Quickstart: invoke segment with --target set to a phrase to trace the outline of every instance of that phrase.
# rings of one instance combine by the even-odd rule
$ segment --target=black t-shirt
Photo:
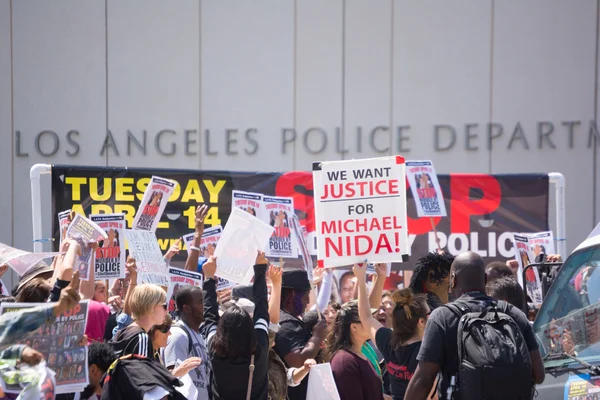
[[[115,355],[119,358],[130,354],[143,356],[149,358],[154,358],[154,351],[151,340],[145,331],[140,327],[133,324],[117,332],[116,336],[110,343],[115,351]]]
[[[392,345],[392,330],[387,328],[380,328],[376,334],[376,343],[378,348],[384,356],[386,363],[386,370],[389,376],[391,393],[394,400],[403,400],[408,384],[414,373],[418,363],[417,356],[421,347],[421,342],[416,342],[409,345],[394,349]]]
[[[307,329],[302,321],[283,310],[281,310],[279,323],[280,327],[279,331],[276,335],[274,349],[281,359],[285,362],[285,357],[290,353],[294,351],[303,349],[311,337],[311,332]],[[291,400],[305,400],[307,391],[308,380],[306,377],[297,387],[288,387],[288,398]]]
[[[438,394],[441,398],[447,391],[451,377],[457,374],[458,368],[458,356],[457,335],[459,319],[448,307],[439,307],[433,311],[427,322],[422,343],[417,359],[421,361],[429,362],[441,365],[440,373],[440,380],[438,386]],[[520,328],[529,351],[533,351],[539,348],[532,328],[524,313],[515,307],[510,305],[508,313]],[[481,311],[492,302],[492,298],[480,292],[470,292],[464,294],[458,299],[462,305],[467,306],[473,312]]]

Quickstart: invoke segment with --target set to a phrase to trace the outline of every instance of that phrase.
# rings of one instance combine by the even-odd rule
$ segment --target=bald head
[[[457,297],[466,291],[473,290],[480,290],[485,292],[486,277],[485,274],[485,264],[482,258],[477,253],[471,252],[465,252],[456,256],[451,267],[451,287],[454,295]]]

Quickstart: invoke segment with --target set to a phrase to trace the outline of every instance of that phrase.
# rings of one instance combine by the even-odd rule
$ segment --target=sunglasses
[[[168,305],[169,304],[166,303],[162,304],[162,305],[165,311],[169,310],[168,309]]]

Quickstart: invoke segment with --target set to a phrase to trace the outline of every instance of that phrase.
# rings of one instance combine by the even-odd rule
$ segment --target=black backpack
[[[533,390],[532,365],[528,349],[521,330],[509,313],[511,306],[503,301],[493,302],[483,310],[472,313],[467,304],[456,302],[445,305],[459,317],[457,336],[459,366],[453,398],[463,400],[501,400],[528,400],[532,398]]]

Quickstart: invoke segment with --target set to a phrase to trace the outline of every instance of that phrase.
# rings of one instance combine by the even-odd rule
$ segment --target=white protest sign
[[[268,244],[269,239],[275,229],[249,213],[233,207],[231,213],[223,231],[214,254],[218,259],[218,267],[217,269],[219,277],[241,284],[250,284],[254,272],[252,267],[254,264],[258,251],[264,251]]]
[[[266,252],[267,257],[271,257],[298,258],[298,253],[297,240],[295,232],[291,227],[293,215],[295,215],[294,210],[293,199],[288,197],[263,196],[263,202],[264,208],[262,220],[266,222],[275,229],[269,241],[269,246]]]
[[[437,177],[433,163],[428,161],[406,161],[406,175],[409,182],[412,193],[416,203],[417,212],[419,217],[443,217],[447,216],[443,195]]]
[[[126,227],[125,214],[121,213],[119,214],[97,214],[89,216],[90,220],[94,222],[107,233],[107,239],[101,241],[95,255],[95,261],[94,265],[95,279],[99,280],[117,278],[125,278],[125,261],[124,230]]]
[[[556,254],[555,251],[554,240],[552,231],[545,231],[541,232],[528,234],[527,233],[530,250],[533,254],[533,258],[532,263],[539,254],[543,253],[547,255]]]
[[[320,265],[341,266],[362,262],[366,259],[371,262],[401,262],[409,252],[407,230],[405,170],[404,159],[399,156],[379,158],[315,163],[313,169],[314,195],[318,258]]]
[[[80,246],[81,254],[77,259],[75,265],[74,270],[79,271],[80,280],[89,280],[89,270],[91,266],[93,251],[89,244],[108,238],[106,232],[95,223],[79,214],[76,214],[67,231],[67,237],[77,240]]]
[[[154,176],[153,175],[146,189],[142,200],[135,216],[132,229],[137,230],[142,230],[154,232],[167,205],[169,199],[178,183],[174,181],[162,178]]]
[[[168,309],[169,313],[175,311],[176,307],[175,302],[175,298],[177,293],[181,287],[189,285],[202,288],[203,276],[199,273],[190,271],[178,268],[172,268],[168,268],[171,287],[172,288],[170,294],[167,298],[169,303]]]
[[[302,227],[297,216],[294,214],[292,218],[292,227],[295,233],[297,244],[303,259],[306,272],[307,272],[309,281],[313,283],[313,261],[308,248],[303,231]]]
[[[513,242],[515,247],[516,257],[519,265],[517,273],[517,279],[519,283],[525,290],[534,304],[542,304],[542,289],[538,269],[537,267],[529,268],[526,274],[526,282],[524,283],[522,278],[524,269],[526,267],[530,264],[534,263],[534,257],[529,245],[529,237],[526,235],[513,234]]]
[[[324,363],[322,364],[318,364],[311,367],[308,379],[306,400],[340,400],[340,398],[331,368],[330,363]]]
[[[202,235],[200,243],[200,256],[201,256],[207,259],[211,256],[213,256],[218,242],[221,236],[223,229],[220,224],[213,227],[205,229]],[[227,280],[219,277],[215,277],[217,280],[217,290],[227,289],[236,285],[236,282],[230,282]],[[182,236],[188,250],[192,244],[195,233],[190,233],[190,234]],[[203,276],[202,272],[199,273]]]
[[[368,275],[373,275],[377,274],[377,272],[375,268],[375,264],[371,263],[369,263],[367,264],[366,273]],[[391,263],[386,263],[386,276],[389,277],[391,273]]]
[[[12,247],[2,243],[0,243],[0,265],[9,265],[19,276],[23,276],[28,270],[43,260],[61,254],[57,252],[39,253],[33,253],[18,249]]]
[[[59,228],[60,234],[60,243],[64,242],[63,241],[66,236],[66,232],[68,228],[69,222],[69,218],[71,213],[71,209],[69,209],[58,213]]]
[[[169,287],[169,280],[167,267],[157,240],[155,232],[132,230],[125,230],[129,247],[130,255],[136,259],[136,264],[138,269],[138,273],[143,283],[150,283],[165,287]]]
[[[247,192],[234,190],[232,192],[232,208],[238,208],[242,210],[247,212],[256,217],[261,218],[263,213],[263,195],[258,193]]]

